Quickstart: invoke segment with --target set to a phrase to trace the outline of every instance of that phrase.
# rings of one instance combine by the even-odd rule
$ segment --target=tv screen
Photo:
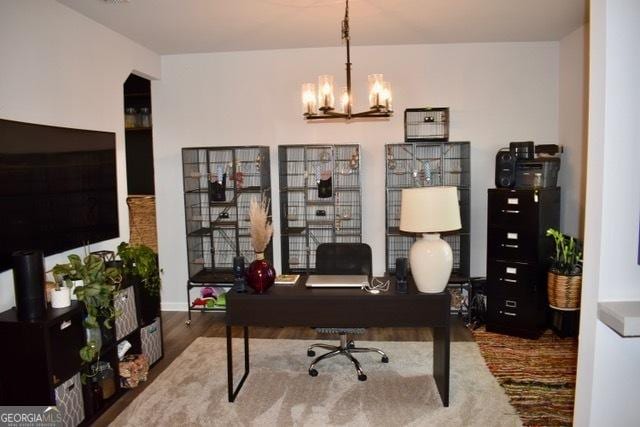
[[[119,236],[117,194],[115,137],[114,133],[47,126],[0,119],[0,271],[11,269],[11,255],[15,250],[30,249],[41,249],[46,256]]]

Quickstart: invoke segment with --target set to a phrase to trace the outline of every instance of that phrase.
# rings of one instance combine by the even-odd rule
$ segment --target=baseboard
[[[184,312],[188,311],[187,303],[185,302],[161,302],[161,310],[164,311],[175,311]]]

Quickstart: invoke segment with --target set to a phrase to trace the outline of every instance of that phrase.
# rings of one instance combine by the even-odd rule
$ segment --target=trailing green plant
[[[84,304],[86,311],[86,316],[84,320],[84,326],[89,329],[101,329],[101,325],[108,329],[113,328],[113,322],[120,313],[114,306],[113,302],[115,293],[119,290],[122,279],[122,275],[119,269],[111,267],[107,268],[102,258],[96,255],[89,255],[82,259],[77,255],[73,254],[68,256],[69,263],[55,265],[52,271],[54,275],[69,276],[74,273],[77,280],[82,279],[84,285],[75,288],[74,293],[79,301]],[[96,359],[99,353],[99,349],[95,340],[90,340],[80,351],[81,358],[86,362],[90,362]]]
[[[570,236],[565,235],[558,230],[551,228],[547,230],[546,235],[554,238],[555,248],[555,256],[551,256],[551,265],[550,270],[559,274],[566,275],[577,275],[582,273],[582,254],[580,241]]]
[[[138,276],[144,288],[149,295],[155,296],[159,295],[161,286],[160,275],[161,271],[158,266],[157,255],[152,249],[145,245],[133,245],[123,242],[117,247],[117,254],[123,262],[123,271],[126,276]]]

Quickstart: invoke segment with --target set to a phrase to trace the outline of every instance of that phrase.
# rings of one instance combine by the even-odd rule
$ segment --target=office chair
[[[324,243],[317,246],[316,257],[316,274],[365,274],[371,277],[372,271],[372,253],[369,245],[360,243]],[[337,346],[320,343],[310,345],[306,353],[310,357],[315,356],[314,348],[322,348],[330,351],[315,358],[310,365],[308,374],[314,377],[319,374],[315,367],[320,361],[339,355],[347,357],[354,365],[360,381],[365,381],[367,377],[362,370],[359,362],[351,353],[378,352],[382,357],[382,363],[388,363],[388,357],[381,349],[356,347],[354,341],[347,338],[347,334],[364,334],[364,328],[315,328],[319,333],[331,333],[340,335],[340,342]]]

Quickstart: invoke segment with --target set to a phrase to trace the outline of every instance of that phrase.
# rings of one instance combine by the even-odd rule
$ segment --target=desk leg
[[[233,402],[243,385],[249,373],[250,368],[249,365],[249,341],[248,326],[243,326],[244,334],[244,373],[236,389],[234,391],[233,382],[233,367],[232,344],[232,326],[226,325],[226,332],[227,356],[228,380],[228,398],[229,402]]]
[[[449,407],[449,384],[450,380],[449,376],[450,372],[450,331],[449,327],[441,327],[437,328],[433,328],[434,339],[433,366],[434,378],[444,406]]]

